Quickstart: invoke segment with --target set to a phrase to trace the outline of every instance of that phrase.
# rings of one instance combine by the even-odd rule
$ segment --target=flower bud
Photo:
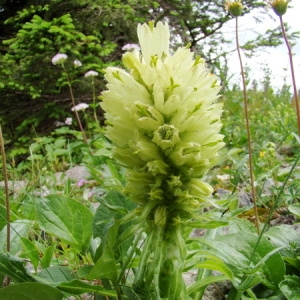
[[[288,3],[291,1],[287,0],[270,0],[269,3],[269,4],[272,8],[274,12],[275,12],[277,16],[281,16],[285,14],[287,9]]]
[[[225,3],[225,7],[229,12],[232,16],[236,17],[241,16],[242,12],[244,8],[244,7],[241,2],[241,0],[237,0],[233,1],[231,0],[227,0]]]

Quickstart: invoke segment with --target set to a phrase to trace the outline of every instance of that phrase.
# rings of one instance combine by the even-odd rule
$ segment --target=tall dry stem
[[[283,21],[282,15],[279,15],[280,23],[283,36],[286,46],[287,46],[289,59],[291,72],[292,82],[293,86],[294,100],[296,107],[297,118],[298,132],[299,138],[300,136],[300,110],[299,105],[298,94],[296,84],[295,74],[294,69],[293,60],[293,56],[291,47],[287,38]]]
[[[10,207],[9,194],[8,179],[6,163],[6,157],[5,152],[4,141],[2,133],[2,128],[0,124],[0,142],[1,154],[2,158],[3,172],[5,188],[5,201],[6,213],[7,233],[7,244],[6,248],[7,252],[10,252]]]
[[[10,219],[10,205],[9,194],[8,179],[6,163],[6,157],[5,152],[4,141],[2,133],[2,128],[0,124],[0,151],[2,158],[3,174],[4,178],[5,190],[5,197],[6,217],[6,221],[7,227],[6,225],[7,230],[6,243],[6,251],[10,253],[11,244]],[[10,277],[6,276],[5,277],[2,284],[7,287],[10,283]]]
[[[247,92],[244,70],[239,43],[238,28],[238,17],[235,17],[236,21],[236,29],[235,27],[236,35],[236,44],[239,60],[241,72],[243,88],[243,93],[244,107],[246,126],[248,143],[249,163],[250,182],[251,186],[251,190],[252,198],[254,206],[254,210],[256,222],[256,226],[258,234],[259,234],[259,222],[256,197],[254,182],[253,167],[252,138],[251,140],[250,126],[248,109]]]

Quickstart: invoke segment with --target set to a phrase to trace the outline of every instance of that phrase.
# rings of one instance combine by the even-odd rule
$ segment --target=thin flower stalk
[[[74,110],[73,110],[75,114],[79,127],[83,137],[85,143],[88,145],[87,136],[86,138],[85,132],[82,125],[81,120],[79,116],[78,111],[75,109],[76,105],[71,84],[68,73],[66,71],[64,67],[63,65],[63,67],[67,77],[69,90],[71,98],[72,103]]]
[[[6,218],[6,251],[9,253],[11,249],[11,227],[10,208],[9,190],[8,183],[8,179],[6,161],[6,157],[5,150],[4,141],[2,133],[2,128],[0,124],[0,153],[2,157],[3,173],[4,178],[5,198]],[[11,281],[10,277],[6,276],[5,275],[3,282],[3,286],[7,286],[9,285]]]
[[[79,126],[81,132],[85,143],[88,144],[88,142],[78,113],[76,109],[76,105],[71,83],[68,73],[64,65],[65,60],[69,57],[67,55],[62,53],[57,53],[52,59],[52,63],[55,65],[61,65],[66,75],[72,103],[74,112]],[[82,62],[76,61],[75,66],[79,66],[81,63]]]
[[[289,61],[290,65],[291,74],[293,87],[294,100],[296,107],[297,120],[298,130],[298,134],[300,138],[300,110],[299,103],[298,94],[294,69],[293,58],[292,49],[289,42],[286,34],[285,27],[283,21],[283,14],[285,14],[289,1],[278,0],[276,1],[271,1],[269,2],[274,11],[279,18],[283,37],[288,50]]]
[[[249,163],[250,183],[251,187],[251,194],[253,203],[256,222],[256,226],[258,235],[260,231],[259,226],[259,221],[257,205],[255,187],[254,183],[253,166],[253,161],[252,142],[250,130],[250,126],[248,109],[247,90],[245,77],[242,58],[239,44],[238,23],[238,18],[242,13],[244,7],[243,6],[240,0],[232,1],[228,0],[225,4],[226,9],[228,10],[235,19],[236,23],[235,22],[236,43],[237,51],[238,55],[242,79],[243,91],[244,109],[246,126],[248,145]]]
[[[0,124],[0,147],[2,159],[3,171],[4,180],[5,192],[5,199],[6,215],[7,231],[6,242],[7,240],[6,248],[7,252],[10,252],[10,206],[9,193],[8,180],[6,162],[6,157],[5,152],[4,141],[2,133],[2,128]]]
[[[153,22],[137,26],[141,51],[134,49],[124,53],[122,60],[125,68],[112,67],[106,68],[107,91],[103,91],[101,106],[105,112],[107,128],[106,135],[114,146],[113,155],[117,162],[126,168],[124,191],[130,199],[138,203],[138,207],[129,215],[123,218],[134,222],[134,226],[139,226],[147,235],[140,255],[139,266],[133,285],[135,292],[151,299],[187,299],[186,289],[182,276],[186,254],[186,241],[192,226],[190,221],[199,218],[199,213],[207,204],[207,199],[214,189],[202,179],[208,170],[219,161],[218,151],[224,146],[223,137],[220,133],[221,125],[222,104],[218,102],[219,85],[215,76],[211,75],[203,59],[197,57],[187,48],[180,48],[172,55],[169,50],[170,34],[168,25],[160,22],[155,26]]]
[[[85,76],[86,78],[91,77],[92,83],[92,91],[93,109],[93,113],[95,122],[98,126],[99,123],[97,115],[96,106],[97,108],[96,99],[95,86],[95,82],[94,77],[98,76],[98,72],[91,70],[85,74]]]

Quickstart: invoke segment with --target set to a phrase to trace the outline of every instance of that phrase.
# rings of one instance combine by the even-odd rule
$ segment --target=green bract
[[[119,163],[127,168],[126,178],[127,182],[125,190],[131,199],[142,205],[145,210],[149,209],[149,215],[155,224],[162,224],[170,229],[179,219],[183,221],[189,218],[197,209],[202,201],[211,194],[212,188],[200,178],[213,166],[218,156],[218,151],[225,145],[222,141],[223,137],[219,132],[221,127],[220,118],[222,111],[222,105],[217,103],[219,88],[216,84],[216,77],[210,74],[202,59],[196,58],[188,48],[180,48],[172,55],[169,50],[169,25],[159,22],[155,28],[152,23],[138,26],[138,33],[141,49],[141,53],[137,50],[124,54],[123,60],[126,70],[115,67],[106,68],[107,91],[102,94],[102,107],[106,113],[107,127],[107,136],[114,145],[114,156]],[[161,216],[164,221],[160,223],[157,216]]]

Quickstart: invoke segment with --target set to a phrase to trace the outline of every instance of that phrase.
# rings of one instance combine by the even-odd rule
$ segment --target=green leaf
[[[194,228],[208,229],[212,229],[224,226],[228,226],[228,222],[224,221],[215,221],[203,222],[199,222],[195,221],[197,222],[192,222],[188,223],[188,225],[193,227]]]
[[[4,207],[1,203],[0,206],[0,229],[1,231],[6,224],[6,210],[5,205]]]
[[[288,300],[299,300],[300,290],[300,277],[296,276],[286,275],[284,280],[279,284],[280,289]]]
[[[35,203],[37,220],[41,228],[45,231],[59,238],[72,246],[76,249],[83,252],[88,248],[92,234],[92,222],[93,216],[90,210],[81,203],[73,199],[70,199],[60,195],[50,195],[44,198],[37,199]]]
[[[195,268],[205,269],[214,270],[218,271],[227,276],[229,280],[233,281],[233,274],[231,270],[227,267],[225,263],[221,261],[214,260],[208,259],[210,260],[206,260],[195,265]]]
[[[264,237],[262,237],[257,248],[252,260],[255,265],[258,266],[262,263],[262,269],[263,273],[272,285],[277,286],[282,280],[285,273],[285,265],[283,260],[281,256],[275,247]],[[250,234],[248,235],[243,235],[242,241],[243,239],[253,250],[257,240],[257,236]],[[241,233],[236,235],[236,241],[241,240]],[[247,255],[252,254],[252,251],[249,251]],[[242,249],[243,251],[247,249]]]
[[[121,194],[116,191],[110,191],[104,198],[100,200],[101,204],[97,210],[95,216],[93,223],[93,236],[102,238],[105,233],[107,224],[111,222],[111,219],[119,219],[130,211],[135,206],[132,201],[131,201]]]
[[[116,241],[118,229],[118,224],[115,223],[112,227],[110,227],[105,239],[105,243],[99,247],[101,250],[101,256],[96,262],[90,273],[88,274],[87,279],[91,280],[98,278],[104,278],[112,280],[114,282],[116,282],[118,277],[117,266],[115,260],[115,254],[113,250],[113,247]]]
[[[35,269],[36,271],[40,260],[39,255],[39,251],[33,242],[26,238],[21,238],[24,250],[23,253],[23,257],[28,257],[30,260]]]
[[[255,272],[259,272],[260,267],[268,280],[270,285],[277,286],[282,280],[285,273],[285,266],[281,256],[265,237],[262,237],[252,259],[251,268],[249,265],[249,260],[257,241],[258,237],[250,233],[244,232],[235,232],[237,233],[216,237],[216,239],[212,241],[202,240],[203,243],[214,249],[220,259],[224,261],[234,274],[242,274],[246,275]]]
[[[106,296],[113,297],[117,297],[117,293],[111,290],[110,291],[105,289],[101,286],[93,285],[88,284],[79,280],[72,280],[74,281],[61,283],[57,288],[62,291],[71,294],[75,295],[79,295],[85,293],[94,293]]]
[[[8,276],[13,279],[14,282],[19,283],[27,281],[35,281],[35,279],[27,273],[27,270],[25,269],[23,260],[18,259],[7,253],[0,253],[0,272]],[[0,297],[0,299],[6,299],[1,297]]]
[[[238,291],[245,291],[252,288],[253,287],[258,284],[262,281],[260,277],[256,275],[251,275],[253,274],[246,276],[244,280],[242,282],[235,286]]]
[[[49,267],[50,266],[54,251],[54,247],[55,246],[51,245],[47,247],[43,253],[43,255],[41,259],[41,267],[44,269]]]
[[[63,283],[61,282],[71,281],[75,279],[76,278],[74,274],[68,267],[55,265],[46,269],[44,269],[38,273],[35,277],[37,280],[43,283],[53,285],[57,285]]]
[[[55,157],[56,156],[66,155],[70,152],[66,149],[55,149],[54,152]]]
[[[115,191],[111,191],[101,200],[101,204],[97,210],[93,222],[93,237],[101,237],[101,246],[100,250],[104,248],[108,238],[108,234],[110,235],[109,240],[110,246],[114,251],[115,255],[115,259],[118,260],[122,255],[126,253],[131,244],[133,236],[132,234],[129,239],[115,245],[116,241],[116,237],[119,236],[127,230],[127,228],[133,228],[130,222],[123,224],[114,226],[116,223],[119,224],[118,220],[129,213],[135,206],[135,204],[123,195]],[[99,255],[99,250],[96,257],[94,258],[98,259]],[[111,227],[114,227],[113,231],[109,231]]]
[[[292,213],[299,218],[300,218],[300,203],[296,203],[298,204],[292,204],[288,206],[288,210]]]
[[[200,281],[198,281],[187,288],[187,292],[190,296],[191,295],[205,289],[208,285],[217,282],[219,282],[228,280],[228,277],[226,276],[221,275],[219,276],[210,276],[205,278]]]
[[[82,266],[79,270],[78,268],[77,274],[77,277],[81,279],[83,279],[87,278],[88,274],[89,274],[93,267],[93,265],[86,265]]]
[[[65,147],[66,141],[65,139],[56,139],[54,143],[55,150],[56,149]]]
[[[39,283],[35,282],[25,282],[27,283],[14,284],[4,288],[0,289],[0,299],[11,300],[42,300],[40,299],[47,300],[59,300],[63,299],[63,295],[60,291],[53,287]]]
[[[291,227],[292,226],[282,224],[282,225],[271,227],[264,235],[270,240],[271,244],[277,247],[285,247],[281,250],[280,251],[281,255],[285,257],[296,258],[297,256],[292,246],[296,243],[300,244],[300,232]]]
[[[10,223],[11,230],[10,231],[10,253],[14,255],[15,254],[22,250],[22,245],[20,242],[20,238],[23,237],[27,237],[30,230],[32,226],[32,221],[28,220],[17,220],[15,221]],[[1,230],[0,235],[0,252],[6,252],[7,232],[7,226],[6,226]]]

